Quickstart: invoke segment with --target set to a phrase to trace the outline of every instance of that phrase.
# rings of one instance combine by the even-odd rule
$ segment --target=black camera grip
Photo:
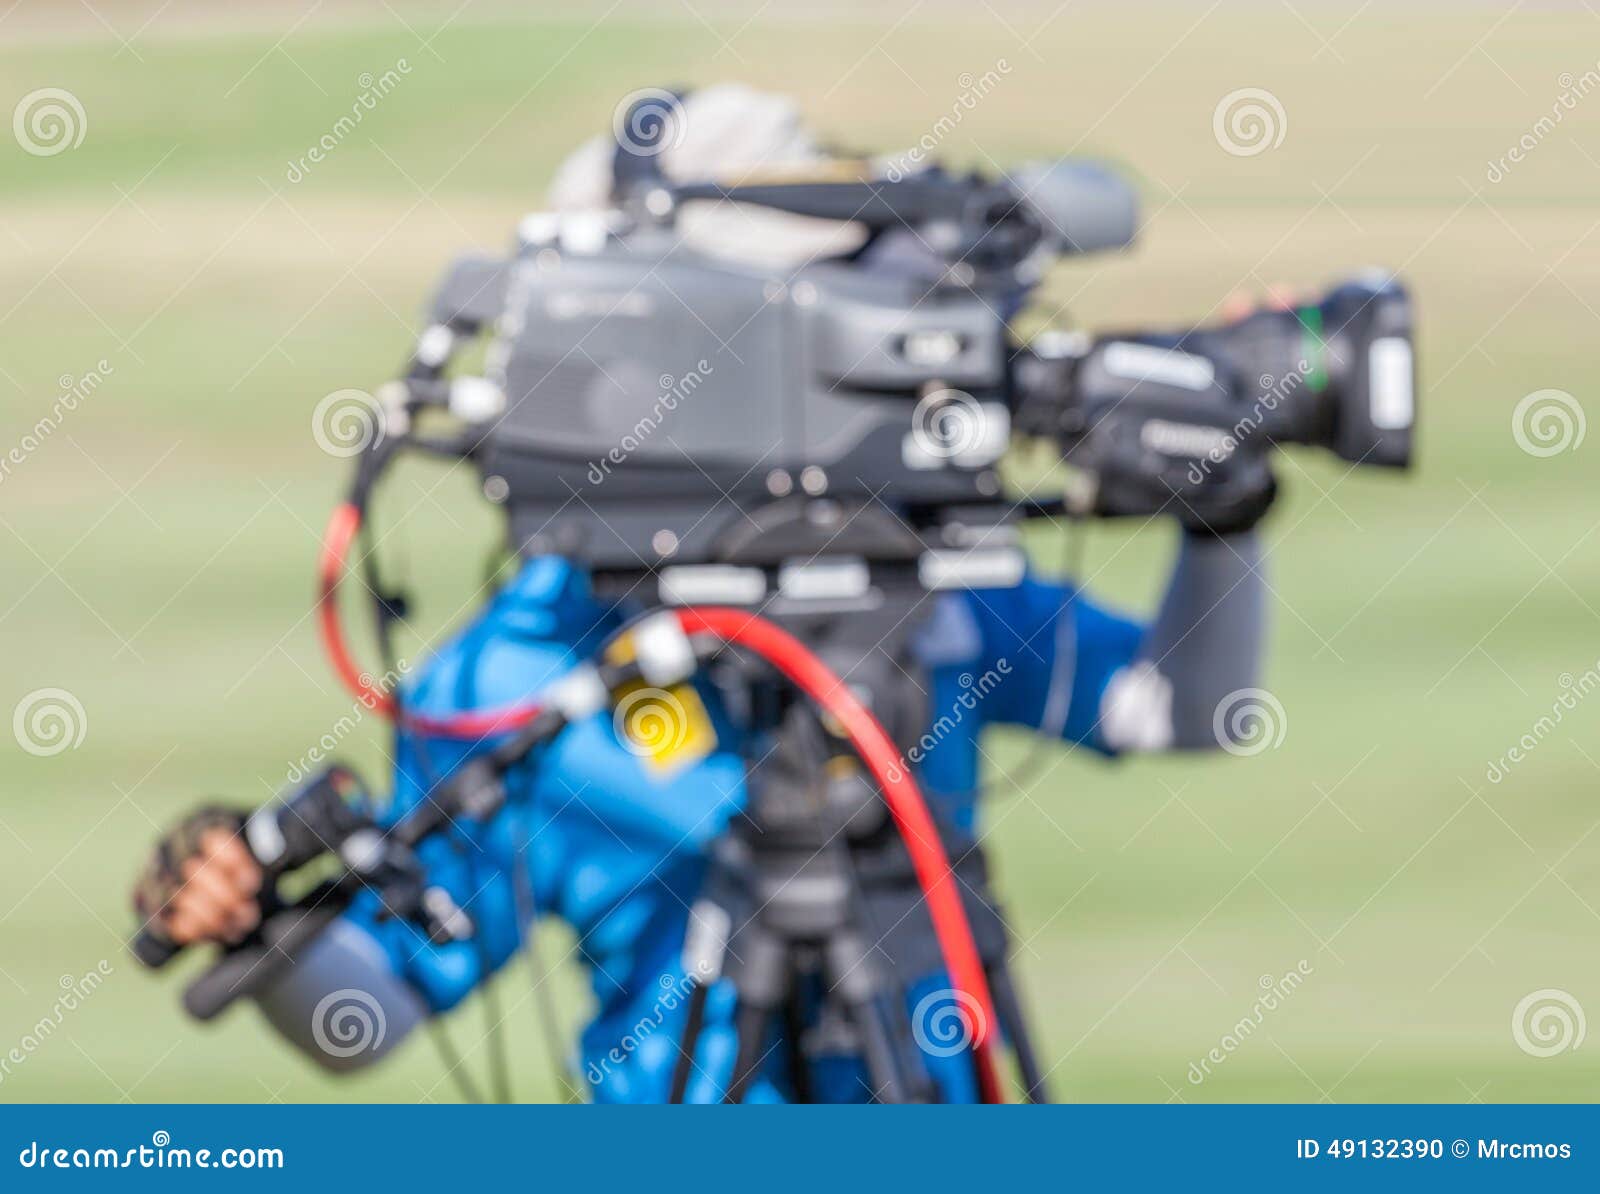
[[[146,968],[156,970],[164,967],[181,953],[185,946],[157,933],[149,928],[141,928],[129,942],[129,949],[134,958]]]

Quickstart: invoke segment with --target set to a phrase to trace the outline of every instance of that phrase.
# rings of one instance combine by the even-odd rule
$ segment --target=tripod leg
[[[814,1100],[809,1062],[803,1045],[806,1027],[798,982],[792,985],[790,994],[783,1004],[783,1028],[789,1061],[790,1077],[795,1101],[802,1104],[809,1104]]]
[[[858,1036],[874,1100],[879,1103],[896,1104],[907,1101],[892,1042],[876,1005],[871,1001],[845,1002],[845,1011]]]
[[[1018,994],[1006,963],[1002,961],[987,968],[991,992],[1002,1032],[1010,1040],[1016,1057],[1020,1078],[1028,1101],[1034,1103],[1050,1103],[1050,1099],[1031,1039]]]
[[[770,1019],[791,991],[791,960],[787,944],[756,921],[741,930],[737,952],[730,950],[737,960],[729,973],[738,995],[735,1016],[737,1046],[733,1076],[724,1102],[741,1103],[767,1054],[766,1039]]]
[[[697,983],[691,991],[687,1011],[687,1017],[671,1082],[669,1102],[678,1104],[683,1103],[693,1066],[693,1059],[704,1021],[705,1008],[709,988],[708,984]]]
[[[885,1021],[880,997],[885,984],[865,942],[855,933],[840,933],[829,943],[826,953],[826,974],[830,996],[838,999],[858,1037],[874,1098],[881,1103],[901,1103],[924,1100],[908,1081],[904,1055],[896,1048],[896,1039]]]
[[[764,1044],[770,1009],[753,1004],[740,1002],[736,1012],[735,1023],[737,1048],[732,1080],[723,1101],[730,1104],[741,1103],[765,1056]]]

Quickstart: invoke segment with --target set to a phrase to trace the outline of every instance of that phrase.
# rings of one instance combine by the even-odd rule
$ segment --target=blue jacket
[[[577,959],[590,975],[596,1010],[581,1038],[578,1064],[597,1101],[665,1101],[691,984],[680,963],[688,912],[700,885],[708,846],[744,801],[742,758],[723,746],[675,774],[660,774],[621,742],[609,714],[573,725],[508,775],[508,806],[491,823],[428,842],[422,854],[432,880],[447,887],[480,928],[477,942],[434,947],[409,923],[380,919],[371,904],[358,904],[349,916],[381,942],[394,969],[438,1012],[450,1008],[517,951],[533,918],[554,914],[573,929]],[[916,651],[929,679],[930,731],[910,754],[925,792],[959,824],[972,826],[978,783],[978,735],[989,724],[1040,725],[1057,646],[1076,651],[1065,738],[1103,751],[1096,729],[1101,696],[1111,675],[1133,657],[1143,633],[1139,625],[1077,598],[1067,606],[1061,586],[1030,579],[1015,589],[941,595],[917,636]],[[531,559],[468,626],[448,641],[408,687],[406,706],[432,717],[511,704],[544,687],[593,653],[621,619],[592,596],[584,572],[556,556]],[[485,745],[399,735],[392,817],[413,806],[436,778]],[[717,1099],[732,1067],[731,992],[719,982],[710,993],[689,1101]],[[950,1102],[973,1099],[970,1064],[931,1051],[928,1069]],[[867,1095],[850,1062],[812,1079],[824,1096],[849,1101]],[[751,1090],[751,1100],[783,1098],[784,1079],[777,1067]],[[927,997],[949,986],[937,973],[914,985],[909,996],[928,1015]],[[734,741],[714,702],[708,701],[721,744]],[[1071,625],[1058,626],[1063,607],[1071,611]]]

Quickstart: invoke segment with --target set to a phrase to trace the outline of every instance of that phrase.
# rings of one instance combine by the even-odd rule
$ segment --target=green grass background
[[[324,669],[307,613],[316,535],[345,474],[312,442],[309,412],[332,389],[376,385],[404,359],[425,289],[455,251],[503,245],[567,148],[607,126],[617,97],[642,85],[739,79],[795,94],[824,133],[851,147],[911,144],[957,101],[963,73],[1009,70],[942,147],[955,161],[1008,163],[1069,148],[1114,159],[1139,182],[1150,221],[1136,251],[1061,265],[1043,308],[1091,325],[1193,320],[1237,286],[1320,282],[1368,262],[1401,267],[1417,294],[1425,391],[1418,468],[1411,477],[1371,476],[1303,451],[1280,465],[1286,495],[1267,527],[1273,593],[1267,685],[1288,711],[1284,744],[1255,758],[1163,758],[1106,767],[1077,753],[990,810],[999,874],[1024,941],[1019,962],[1058,1096],[1070,1100],[1583,1100],[1600,1094],[1597,1042],[1543,1060],[1513,1042],[1511,1010],[1529,991],[1559,987],[1600,1016],[1599,703],[1583,704],[1498,786],[1484,772],[1600,655],[1595,439],[1547,460],[1517,449],[1510,412],[1528,391],[1555,386],[1596,408],[1600,97],[1589,95],[1498,185],[1484,173],[1600,55],[1600,20],[1581,7],[1192,5],[1052,5],[682,6],[374,5],[97,4],[101,18],[29,1],[0,19],[0,108],[41,86],[71,89],[89,116],[81,147],[41,159],[0,137],[0,443],[15,444],[57,397],[60,377],[110,364],[106,385],[0,485],[0,714],[38,687],[68,688],[85,706],[89,732],[79,749],[40,759],[0,745],[0,1054],[50,1010],[59,979],[110,961],[113,977],[0,1083],[2,1100],[449,1099],[425,1041],[373,1072],[335,1082],[276,1045],[249,1008],[205,1028],[180,1018],[176,975],[147,976],[124,958],[127,883],[155,828],[200,795],[259,800],[350,705]],[[497,528],[465,474],[409,467],[386,499],[392,538],[425,610],[419,644],[471,599]],[[1169,534],[1092,530],[1085,569],[1107,598],[1148,608],[1172,548]],[[1211,136],[1216,101],[1246,85],[1272,90],[1288,114],[1282,145],[1252,158],[1226,155]],[[499,983],[521,1098],[554,1092],[521,967]],[[412,72],[323,164],[292,185],[285,170],[354,103],[364,71],[380,75],[404,57]],[[1201,1085],[1185,1076],[1276,977],[1306,959],[1312,977]],[[583,983],[569,958],[552,981],[567,1030],[584,1015]],[[469,1007],[451,1025],[473,1064],[484,1061],[482,1013]],[[345,753],[381,774],[380,727],[365,725]],[[989,751],[1004,766],[1020,759],[1026,739],[998,736]],[[572,943],[551,927],[542,952],[560,960]]]

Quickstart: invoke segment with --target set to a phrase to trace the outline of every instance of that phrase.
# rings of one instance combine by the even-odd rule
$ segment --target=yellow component
[[[639,681],[618,689],[613,706],[613,719],[619,743],[642,760],[648,769],[665,779],[710,756],[718,741],[709,714],[697,690],[687,682],[665,690]],[[608,644],[603,657],[612,664],[628,663],[635,658],[635,645],[631,634],[625,632]]]
[[[830,779],[839,780],[844,779],[859,773],[860,769],[858,762],[855,758],[845,755],[836,755],[827,760],[825,770]]]
[[[677,773],[709,756],[717,745],[717,737],[708,712],[699,694],[692,685],[682,684],[664,690],[639,682],[620,689],[612,712],[618,738],[623,746],[642,760],[647,768],[663,778]]]

